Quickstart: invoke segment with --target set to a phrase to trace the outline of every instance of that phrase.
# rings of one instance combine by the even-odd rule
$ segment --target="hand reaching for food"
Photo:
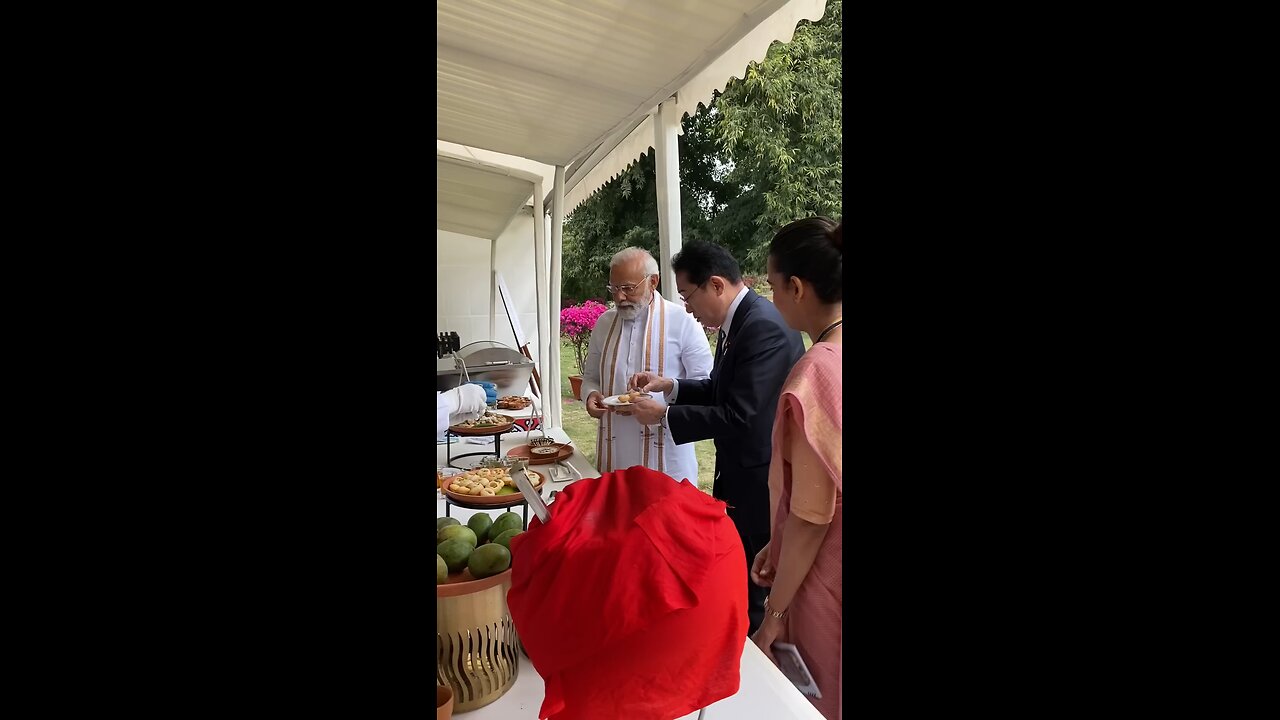
[[[487,399],[485,389],[473,384],[464,384],[445,393],[446,400],[451,404],[449,411],[451,424],[467,419],[471,419],[485,411]]]
[[[669,393],[673,388],[674,384],[670,378],[663,377],[651,372],[640,372],[631,376],[628,381],[629,386],[641,392],[648,393],[657,392]]]
[[[465,385],[471,385],[481,387],[485,394],[485,405],[491,405],[495,404],[498,398],[496,383],[485,381],[470,381]]]

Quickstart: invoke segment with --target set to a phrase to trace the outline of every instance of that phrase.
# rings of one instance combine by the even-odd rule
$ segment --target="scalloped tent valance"
[[[691,112],[734,77],[742,75],[749,62],[762,59],[774,41],[789,42],[800,20],[819,20],[825,11],[824,0],[442,0],[437,3],[437,139],[569,168],[565,210],[572,210],[654,145],[652,114],[660,103],[676,96],[681,114]]]

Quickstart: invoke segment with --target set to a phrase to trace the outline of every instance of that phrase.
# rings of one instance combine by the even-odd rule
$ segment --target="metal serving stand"
[[[516,350],[496,341],[477,341],[464,346],[438,362],[437,390],[448,390],[471,381],[485,381],[494,383],[499,397],[507,395],[522,395],[529,381],[535,364]],[[495,432],[473,431],[463,435],[446,430],[446,464],[457,469],[468,469],[453,464],[455,460],[467,457],[492,455],[500,460],[502,456],[501,449],[501,437],[513,428],[507,428]],[[467,436],[478,437],[492,436],[494,444],[493,452],[484,451],[465,453],[456,456],[452,454],[453,439]],[[546,424],[544,416],[539,424]],[[490,406],[491,411],[502,413]],[[535,416],[538,407],[535,403]]]
[[[466,470],[471,468],[455,465],[453,461],[468,457],[483,456],[487,457],[491,455],[496,458],[501,458],[501,436],[511,430],[515,425],[491,433],[483,432],[474,432],[463,435],[458,434],[446,429],[446,466],[462,470]],[[453,441],[449,438],[459,438],[459,444],[463,437],[493,437],[494,448],[492,452],[487,450],[460,454],[455,457],[452,452]]]
[[[526,469],[529,465],[527,461],[503,457],[501,450],[501,436],[513,431],[515,425],[496,431],[474,430],[463,435],[446,430],[446,466],[461,470],[471,469],[455,465],[454,461],[467,457],[483,456],[481,465],[506,467],[509,471]],[[459,384],[482,378],[472,376],[471,367],[493,367],[487,363],[494,363],[506,368],[525,360],[519,353],[493,341],[481,341],[467,346],[453,355],[460,375]],[[522,506],[524,527],[528,526],[528,502],[522,493],[516,494],[510,504],[499,505],[472,503],[455,499],[442,492],[445,503],[445,516],[450,517],[450,508],[455,505],[469,510],[508,510],[517,506]],[[494,447],[493,452],[483,451],[452,455],[453,438],[475,437],[493,436]],[[531,399],[533,410],[531,417],[539,417],[538,431],[542,439],[551,439],[546,436],[544,411],[536,399]],[[530,427],[524,429],[526,443],[533,440]],[[548,469],[543,485],[553,482],[552,472]],[[503,396],[503,385],[498,385],[498,395]],[[473,348],[464,358],[460,354],[469,348]],[[518,394],[513,391],[504,394]],[[494,460],[488,459],[491,454]]]
[[[529,386],[535,364],[519,352],[499,342],[486,340],[471,343],[437,360],[437,391],[446,391],[470,381],[486,381],[494,383],[499,396],[512,395],[523,395]]]

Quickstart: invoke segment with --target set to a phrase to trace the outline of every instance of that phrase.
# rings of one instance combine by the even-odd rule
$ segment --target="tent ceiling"
[[[512,201],[521,180],[508,175],[532,172],[543,177],[548,207],[551,196],[549,165],[566,165],[565,213],[569,213],[654,145],[654,125],[650,112],[672,95],[678,95],[680,113],[694,112],[698,103],[707,103],[733,76],[742,76],[749,62],[762,60],[773,41],[789,42],[800,20],[818,21],[825,12],[825,0],[442,0],[437,3],[437,150],[457,161],[460,155],[492,170],[473,170],[464,181],[441,176],[437,193],[438,228],[489,239],[500,233],[530,195],[526,182],[523,200]]]
[[[610,137],[628,132],[652,109],[672,95],[783,6],[788,0],[440,0],[437,4],[437,138],[561,166],[580,159]]]
[[[534,186],[532,182],[479,166],[461,163],[437,157],[437,229],[493,240],[498,238],[518,211],[529,199]]]

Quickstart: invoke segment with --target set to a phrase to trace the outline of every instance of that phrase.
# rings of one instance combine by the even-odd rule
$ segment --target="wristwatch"
[[[764,608],[766,613],[779,620],[784,620],[787,614],[786,610],[779,612],[772,609],[769,604],[769,598],[767,595],[764,601]]]

